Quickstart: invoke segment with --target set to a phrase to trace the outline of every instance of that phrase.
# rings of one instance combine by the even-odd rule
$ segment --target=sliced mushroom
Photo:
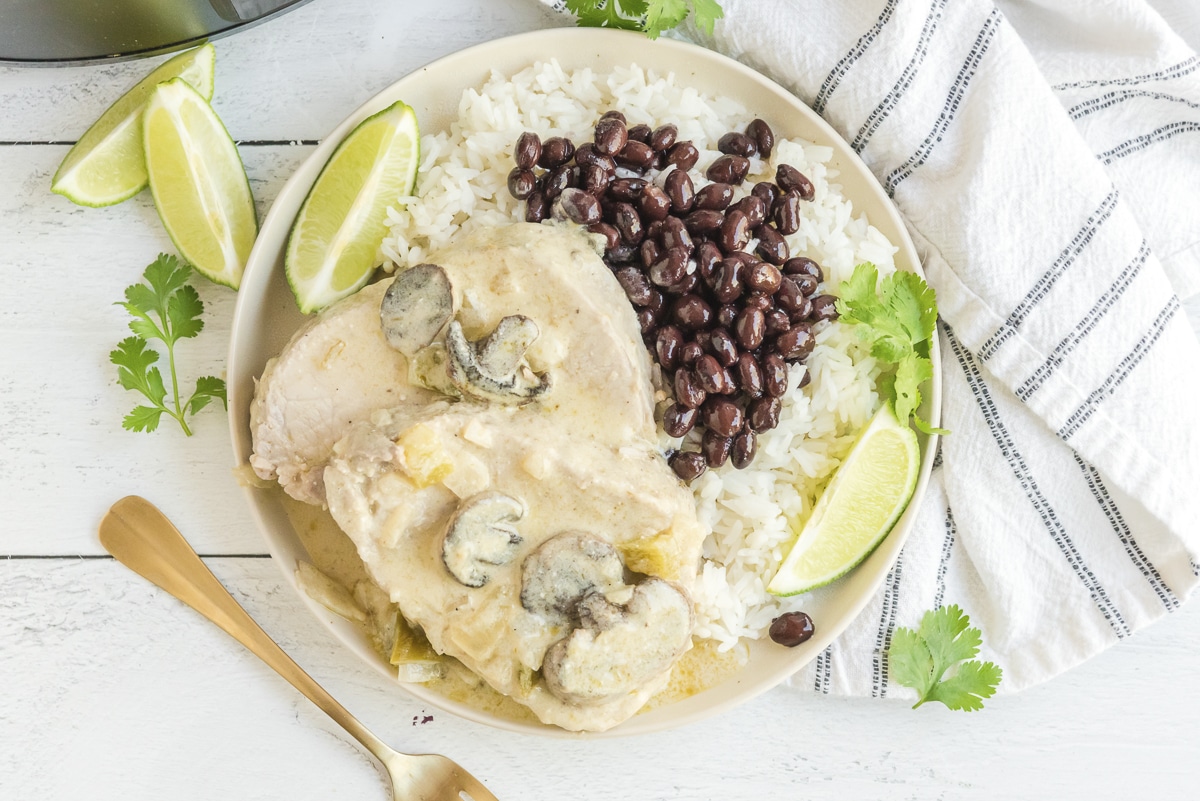
[[[380,317],[384,335],[389,345],[411,359],[417,351],[431,343],[454,315],[454,301],[451,283],[443,268],[437,265],[427,263],[418,265],[398,275],[385,292],[380,308]]]
[[[521,315],[504,317],[486,338],[474,343],[467,340],[458,321],[450,322],[446,337],[447,357],[447,372],[452,383],[463,393],[479,399],[505,404],[521,404],[530,402],[546,394],[552,388],[549,374],[535,375],[524,361],[525,352],[540,333],[535,321]]]
[[[604,594],[623,586],[623,565],[619,554],[612,545],[596,536],[583,532],[566,532],[549,539],[525,559],[522,568],[521,604],[527,610],[545,618],[552,624],[567,626],[577,615],[577,608],[582,598],[588,593],[594,591]]]
[[[468,587],[476,588],[484,586],[492,576],[493,568],[507,564],[514,558],[522,539],[514,524],[525,515],[525,507],[520,500],[498,492],[483,492],[463,502],[450,520],[442,545],[442,558],[447,569],[456,580]]]
[[[625,605],[613,604],[597,591],[589,592],[578,604],[581,625],[549,648],[542,665],[542,674],[549,690],[565,702],[583,706],[604,703],[637,691],[665,673],[688,647],[694,622],[691,600],[683,590],[661,579],[650,578],[637,585],[630,600]]]

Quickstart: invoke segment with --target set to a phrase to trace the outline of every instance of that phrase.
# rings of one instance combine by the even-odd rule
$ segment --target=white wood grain
[[[211,566],[264,626],[362,720],[397,747],[449,753],[488,783],[501,798],[646,799],[996,799],[1192,798],[1200,769],[1200,610],[1195,603],[1050,684],[991,702],[980,715],[909,709],[898,702],[824,698],[782,687],[722,717],[660,735],[615,741],[551,740],[493,731],[422,707],[348,654],[310,617],[270,559],[214,558]],[[66,801],[321,798],[384,799],[383,782],[367,757],[311,705],[210,624],[108,559],[0,559],[0,799]],[[0,556],[101,554],[94,529],[108,503],[131,491],[147,495],[176,519],[200,552],[231,554],[264,550],[233,478],[224,416],[214,409],[201,414],[192,440],[167,427],[152,436],[126,434],[118,423],[135,398],[118,387],[106,354],[124,334],[124,314],[111,304],[159,251],[172,249],[145,194],[109,210],[80,209],[47,191],[65,145],[0,146],[0,456]],[[531,0],[440,0],[436,4],[379,0],[316,0],[276,21],[219,42],[216,107],[238,140],[319,140],[358,104],[403,74],[432,59],[489,38],[566,22]],[[0,69],[0,142],[71,141],[150,65],[137,63],[68,69]],[[233,293],[201,282],[209,329],[184,346],[185,373],[221,372],[227,343]],[[243,146],[260,214],[311,146]],[[1200,329],[1200,297],[1186,304],[1192,325]]]

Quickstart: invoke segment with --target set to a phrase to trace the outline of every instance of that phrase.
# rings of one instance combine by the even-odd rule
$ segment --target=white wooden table
[[[284,682],[200,617],[104,556],[95,529],[108,504],[128,493],[145,494],[173,517],[223,581],[291,654],[369,726],[399,749],[448,753],[487,783],[501,799],[1024,798],[1195,798],[1200,758],[1200,604],[1195,603],[1067,675],[1019,696],[992,700],[984,712],[970,715],[894,702],[818,697],[781,687],[724,716],[666,734],[605,741],[552,740],[499,732],[423,708],[341,648],[311,617],[271,563],[233,478],[224,414],[210,409],[199,416],[191,440],[167,424],[153,436],[124,432],[119,421],[135,399],[117,386],[107,353],[125,334],[125,312],[112,305],[158,252],[172,250],[146,193],[110,209],[82,209],[49,192],[50,177],[71,141],[150,66],[140,63],[65,69],[0,69],[0,287],[0,660],[0,800],[384,799],[383,779],[354,743]],[[218,42],[216,108],[241,146],[261,215],[296,165],[337,122],[375,92],[426,61],[490,38],[565,23],[528,0],[440,0],[430,3],[377,0],[316,0],[295,13]],[[200,283],[209,330],[181,347],[185,373],[222,373],[234,296],[228,290]],[[1188,304],[1191,321],[1200,328],[1200,300]]]

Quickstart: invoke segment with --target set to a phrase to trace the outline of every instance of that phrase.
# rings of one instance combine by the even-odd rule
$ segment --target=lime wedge
[[[339,145],[317,179],[301,207],[291,231],[285,257],[285,274],[302,312],[313,312],[357,291],[367,282],[379,262],[375,256],[385,232],[384,222],[388,205],[413,192],[419,160],[419,133],[415,110],[400,101],[361,122]]]
[[[143,124],[143,144],[150,188],[161,220],[180,254],[208,279],[236,289],[257,233],[256,211],[246,175],[234,142],[206,100],[182,79],[175,79],[159,85],[147,100]]]
[[[910,501],[916,485],[920,464],[920,453],[915,433],[897,420],[890,404],[885,403],[865,429],[815,505],[812,513],[767,589],[773,594],[783,596],[794,595],[821,587],[843,576],[865,559],[889,533]]]
[[[213,96],[215,52],[210,43],[178,55],[162,64],[112,104],[80,138],[67,154],[52,180],[52,191],[66,197],[77,204],[96,207],[116,204],[136,194],[148,184],[142,148],[142,114],[145,102],[158,84],[173,78],[182,78],[208,100]]]

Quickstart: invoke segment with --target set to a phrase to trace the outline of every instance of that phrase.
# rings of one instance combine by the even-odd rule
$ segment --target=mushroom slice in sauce
[[[521,315],[513,315],[501,319],[491,334],[477,342],[468,342],[458,321],[451,322],[446,335],[447,369],[450,380],[463,393],[479,399],[505,404],[522,404],[530,402],[546,394],[552,388],[549,374],[535,375],[524,361],[525,352],[540,333],[535,321]]]
[[[552,623],[565,626],[577,615],[576,607],[588,592],[606,593],[623,586],[623,564],[617,551],[610,543],[594,535],[584,532],[566,532],[549,539],[525,559],[522,568],[521,604],[527,611],[542,616]]]
[[[449,522],[442,546],[442,558],[447,569],[454,578],[465,586],[476,588],[484,586],[491,578],[492,568],[506,564],[514,558],[522,539],[514,524],[525,515],[525,508],[520,500],[498,492],[485,492],[471,497],[462,503]]]
[[[674,584],[651,577],[636,586],[627,604],[613,604],[597,591],[588,592],[578,604],[580,623],[569,635],[553,644],[547,652],[541,668],[549,691],[566,702],[583,706],[600,704],[635,691],[669,669],[677,657],[688,649],[693,623],[692,604],[687,595]]]
[[[444,269],[438,265],[425,263],[416,266],[399,274],[386,291],[380,305],[380,318],[385,338],[390,346],[410,359],[422,348],[430,344],[454,315],[454,302],[452,286]]]

